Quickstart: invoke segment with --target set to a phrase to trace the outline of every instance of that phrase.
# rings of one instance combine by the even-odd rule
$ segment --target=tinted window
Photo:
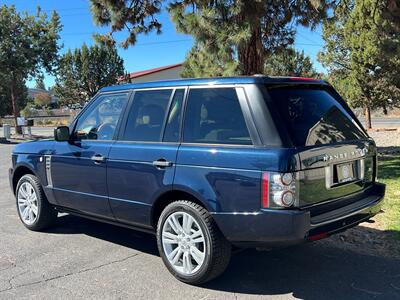
[[[213,89],[194,89],[190,90],[189,94],[187,107],[185,115],[184,134],[184,141],[192,143],[238,144],[243,144],[245,145],[252,144],[240,105],[234,88],[215,88]]]
[[[128,94],[116,94],[114,95],[108,95],[100,96],[83,114],[79,119],[75,128],[74,137],[79,140],[83,139],[94,140],[112,140],[115,132],[118,121],[127,102]]]
[[[160,141],[162,133],[162,130],[172,90],[159,90],[141,91],[135,92],[133,104],[129,113],[128,118],[123,137],[123,140],[136,141]]]
[[[269,93],[275,104],[278,108],[295,146],[313,145],[328,144],[365,138],[366,136],[361,129],[343,107],[328,90],[296,87],[270,88]]]
[[[173,99],[167,120],[166,125],[164,136],[164,141],[169,142],[175,142],[179,141],[179,134],[181,115],[184,96],[184,90],[182,89],[178,89],[180,90],[176,90]]]

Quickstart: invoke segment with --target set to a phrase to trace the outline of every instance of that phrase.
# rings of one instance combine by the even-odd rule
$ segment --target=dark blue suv
[[[255,76],[251,77],[196,79],[121,85],[101,89],[68,127],[57,127],[54,139],[18,144],[12,155],[13,167],[10,171],[11,186],[15,194],[19,215],[24,225],[31,230],[42,230],[54,221],[58,212],[65,212],[93,219],[155,233],[160,254],[169,271],[180,280],[194,284],[202,283],[221,274],[229,262],[232,245],[242,247],[269,247],[290,245],[323,238],[367,220],[379,212],[385,189],[384,185],[377,183],[377,153],[375,145],[353,113],[333,88],[324,81],[301,78]]]

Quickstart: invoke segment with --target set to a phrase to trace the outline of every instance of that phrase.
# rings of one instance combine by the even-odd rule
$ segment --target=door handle
[[[173,162],[169,161],[167,161],[164,159],[158,159],[160,160],[153,161],[153,166],[157,166],[155,167],[160,168],[171,167],[173,164]]]
[[[93,155],[91,158],[91,160],[95,162],[96,163],[101,163],[105,161],[106,159],[105,157],[99,154],[95,154],[97,155]]]

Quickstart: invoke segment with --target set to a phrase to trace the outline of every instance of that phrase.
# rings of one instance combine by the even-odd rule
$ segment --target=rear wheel
[[[157,239],[159,252],[165,264],[170,272],[178,279],[184,282],[192,284],[200,284],[210,280],[221,274],[226,268],[229,262],[231,253],[231,246],[219,230],[211,216],[206,209],[199,205],[190,201],[181,200],[172,203],[165,208],[160,217],[157,228]]]
[[[37,177],[30,174],[22,176],[17,185],[16,192],[17,209],[21,221],[29,230],[40,231],[53,224],[57,216],[57,212],[48,202],[44,194],[43,190]]]

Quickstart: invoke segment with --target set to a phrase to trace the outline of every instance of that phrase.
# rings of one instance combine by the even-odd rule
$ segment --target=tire
[[[33,231],[40,231],[51,226],[55,222],[58,213],[54,208],[47,200],[42,187],[37,177],[28,173],[27,175],[22,176],[18,182],[15,194],[16,196],[16,204],[19,217],[25,227]]]
[[[171,274],[181,281],[189,284],[198,285],[211,280],[223,273],[229,263],[231,255],[231,245],[225,238],[218,228],[209,212],[201,206],[193,202],[185,200],[179,200],[168,205],[162,212],[157,225],[157,243],[160,255],[164,263]],[[175,235],[175,228],[180,228],[173,222],[178,220],[181,229],[185,228],[183,233]],[[186,224],[191,224],[190,228],[184,226],[184,218],[188,220]],[[181,256],[174,265],[174,260],[180,253]],[[203,258],[202,263],[198,262]],[[183,231],[178,229],[177,232]]]

